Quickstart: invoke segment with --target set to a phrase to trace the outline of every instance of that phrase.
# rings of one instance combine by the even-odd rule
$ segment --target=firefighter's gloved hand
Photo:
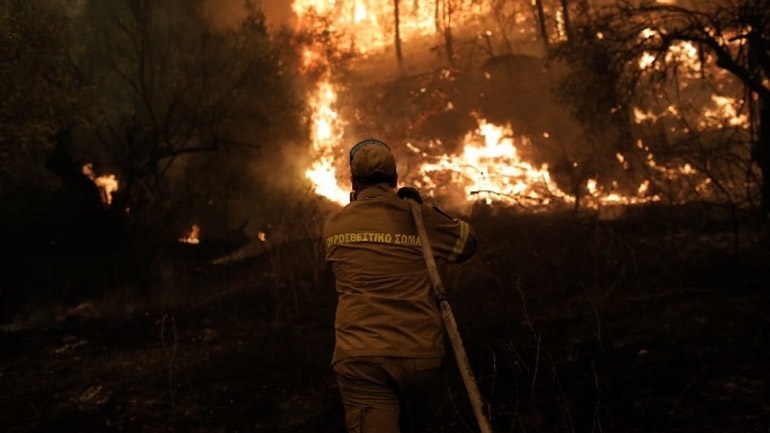
[[[422,205],[423,201],[418,190],[412,187],[401,187],[397,192],[398,197],[402,199],[409,199],[413,200],[418,203]]]

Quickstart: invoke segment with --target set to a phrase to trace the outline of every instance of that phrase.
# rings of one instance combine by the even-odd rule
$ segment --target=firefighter
[[[351,202],[327,221],[324,228],[326,259],[334,272],[338,299],[335,321],[335,345],[332,362],[345,411],[347,428],[350,433],[425,432],[428,422],[428,403],[440,389],[442,359],[445,353],[443,323],[436,299],[432,296],[430,278],[421,248],[421,241],[406,198],[420,203],[427,232],[435,258],[452,263],[464,262],[476,251],[475,230],[466,222],[452,217],[437,208],[424,205],[417,189],[406,187],[396,190],[398,178],[395,159],[389,145],[377,140],[367,139],[356,144],[349,152],[352,187]]]

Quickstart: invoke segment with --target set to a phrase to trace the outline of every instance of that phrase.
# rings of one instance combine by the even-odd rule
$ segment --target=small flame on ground
[[[498,126],[481,119],[477,130],[466,135],[462,153],[458,155],[441,155],[436,162],[428,162],[421,165],[420,172],[424,175],[422,181],[429,190],[435,190],[439,186],[434,180],[434,175],[439,172],[448,173],[452,184],[461,185],[468,200],[482,201],[488,203],[494,201],[527,203],[532,204],[548,204],[554,197],[569,201],[575,200],[564,192],[552,181],[547,165],[536,167],[526,161],[522,160],[514,143],[513,133],[510,126]],[[525,137],[518,140],[526,145],[529,140]]]
[[[193,224],[190,230],[186,236],[179,239],[180,242],[190,244],[200,244],[199,234],[200,236],[200,228],[197,224]]]

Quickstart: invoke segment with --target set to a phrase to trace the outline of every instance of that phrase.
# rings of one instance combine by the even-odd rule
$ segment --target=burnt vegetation
[[[343,412],[329,363],[333,346],[334,286],[319,237],[324,218],[338,206],[315,194],[303,173],[314,157],[308,154],[311,113],[304,96],[322,75],[347,83],[340,91],[339,116],[349,120],[345,137],[376,136],[393,143],[408,141],[433,158],[428,142],[441,143],[442,154],[461,151],[464,136],[483,118],[529,138],[517,151],[534,164],[547,163],[556,182],[576,201],[531,208],[524,199],[459,206],[436,189],[429,199],[472,222],[479,234],[479,251],[467,264],[440,269],[494,432],[766,432],[770,421],[768,314],[770,296],[767,165],[768,10],[761,1],[699,2],[697,8],[649,2],[493,1],[496,43],[488,34],[462,28],[455,18],[471,1],[437,1],[437,35],[431,42],[396,39],[397,49],[363,59],[319,16],[301,32],[269,29],[259,6],[247,3],[242,24],[222,29],[209,25],[198,1],[64,1],[13,0],[0,3],[0,240],[5,251],[0,267],[0,430],[6,432],[338,432],[344,429]],[[446,357],[446,391],[433,405],[432,432],[476,432],[472,411],[453,358]],[[605,190],[633,196],[643,180],[658,200],[625,205],[600,202],[585,186],[592,179]],[[702,118],[716,92],[735,98],[735,112]],[[400,149],[406,182],[419,180],[418,156]],[[670,50],[685,42],[701,66],[694,71]],[[303,48],[324,52],[325,64],[303,69]],[[110,195],[94,181],[113,173],[120,184]],[[402,17],[420,2],[393,2]],[[194,224],[200,228],[198,243],[184,242]],[[675,175],[686,163],[696,175]]]

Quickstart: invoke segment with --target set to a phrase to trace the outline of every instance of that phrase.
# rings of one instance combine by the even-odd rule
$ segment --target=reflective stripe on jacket
[[[407,201],[399,198],[393,189],[382,183],[365,189],[358,194],[358,198],[328,220],[323,233],[327,259],[335,275],[338,300],[335,322],[336,344],[332,363],[351,356],[375,356],[432,357],[443,356],[443,325],[439,309],[431,292],[430,279],[423,256],[420,239]],[[423,218],[435,258],[451,262],[460,262],[470,257],[476,249],[475,231],[466,222],[455,219],[427,205],[422,205]]]

